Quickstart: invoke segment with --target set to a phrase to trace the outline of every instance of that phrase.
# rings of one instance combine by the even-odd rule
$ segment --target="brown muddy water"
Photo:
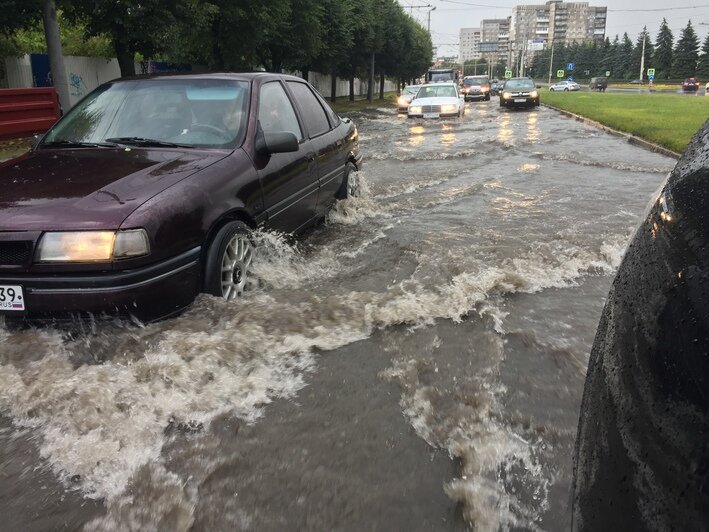
[[[635,226],[675,162],[543,109],[502,112],[494,102],[471,103],[462,120],[410,121],[386,109],[352,114],[361,134],[365,165],[360,174],[364,196],[339,203],[326,222],[295,242],[261,231],[252,288],[242,300],[228,303],[204,296],[181,317],[143,327],[129,323],[93,324],[81,332],[50,329],[0,329],[0,510],[6,530],[541,530],[568,529],[572,451],[588,354],[610,281]]]

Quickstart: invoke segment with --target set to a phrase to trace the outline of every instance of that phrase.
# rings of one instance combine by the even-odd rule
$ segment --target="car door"
[[[299,108],[315,153],[320,188],[317,209],[319,214],[324,214],[335,201],[335,194],[340,187],[344,176],[346,160],[345,145],[342,130],[336,126],[340,123],[339,117],[332,112],[322,100],[318,97],[307,83],[289,80],[287,84],[292,93]]]
[[[263,193],[265,210],[267,215],[266,224],[268,228],[285,232],[294,232],[309,222],[316,214],[318,186],[318,176],[316,170],[315,153],[309,140],[305,137],[301,123],[284,87],[280,81],[270,81],[261,85],[259,92],[258,117],[258,125],[264,133],[293,132],[299,140],[299,148],[297,152],[271,154],[257,165]]]

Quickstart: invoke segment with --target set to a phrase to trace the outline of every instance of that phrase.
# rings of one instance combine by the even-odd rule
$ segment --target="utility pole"
[[[554,47],[553,41],[552,40],[551,55],[549,66],[548,83],[551,84],[552,71],[553,67]]]
[[[437,9],[436,8],[435,6],[428,10],[427,16],[428,20],[427,25],[427,29],[430,37],[431,33],[430,27],[431,19],[431,12]]]
[[[643,39],[641,56],[640,71],[639,79],[642,85],[643,78],[644,68],[644,66],[645,46],[647,37],[647,33],[646,30],[643,30]]]
[[[59,30],[57,22],[55,0],[45,0],[43,6],[43,21],[52,79],[52,83],[59,96],[59,100],[63,113],[68,112],[71,107],[69,89],[62,52]]]

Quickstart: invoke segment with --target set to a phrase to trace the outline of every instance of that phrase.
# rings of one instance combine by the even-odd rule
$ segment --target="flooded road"
[[[256,277],[245,299],[228,303],[204,296],[179,318],[143,327],[128,323],[99,324],[77,333],[55,330],[0,330],[0,511],[9,530],[330,530],[558,530],[568,527],[571,460],[586,365],[595,330],[612,277],[635,226],[674,162],[543,108],[516,112],[500,110],[494,101],[471,104],[461,120],[410,121],[387,109],[351,114],[360,130],[365,166],[360,175],[364,196],[339,203],[325,224],[294,242],[270,233],[257,233]]]

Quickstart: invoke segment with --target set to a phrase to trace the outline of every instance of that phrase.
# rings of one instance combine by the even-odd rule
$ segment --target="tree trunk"
[[[337,79],[336,70],[332,68],[331,75],[331,100],[332,102],[336,102],[337,94],[336,95],[337,89]]]
[[[380,88],[379,92],[380,94],[379,99],[382,100],[384,99],[384,91],[385,81],[385,77],[383,73],[381,73],[380,76]]]
[[[136,74],[134,58],[135,54],[128,43],[128,38],[122,25],[115,25],[113,33],[114,47],[122,77],[134,76]]]
[[[45,0],[43,7],[43,20],[52,78],[52,83],[59,96],[59,101],[63,112],[67,112],[71,107],[70,94],[62,52],[59,30],[56,15],[56,8],[54,0]]]
[[[115,44],[117,58],[121,74],[121,77],[133,76],[136,74],[135,69],[134,54],[128,49],[121,47],[117,41]]]
[[[351,74],[349,78],[349,101],[354,102],[355,98],[354,86],[354,82],[355,78],[353,74]]]
[[[375,67],[375,55],[372,51],[371,60],[371,65],[369,73],[369,79],[367,91],[367,100],[372,103],[373,100],[374,76],[375,75],[374,71]]]
[[[303,80],[309,81],[309,75],[310,67],[308,66],[302,66],[301,69],[302,74],[301,76]]]

